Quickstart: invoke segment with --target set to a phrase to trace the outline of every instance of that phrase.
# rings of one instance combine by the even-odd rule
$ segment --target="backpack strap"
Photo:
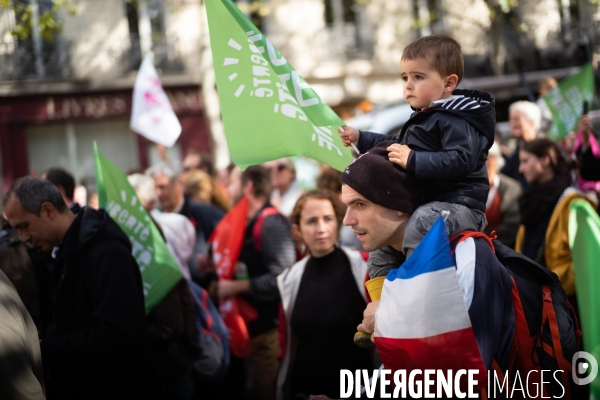
[[[253,227],[252,236],[254,239],[254,245],[256,250],[260,252],[261,238],[261,233],[264,222],[266,218],[272,215],[279,214],[279,212],[276,208],[272,207],[266,207],[261,211],[256,220]]]
[[[552,294],[551,289],[547,286],[542,286],[543,300],[543,317],[542,321],[548,321],[552,337],[552,342],[554,350],[554,356],[557,361],[559,367],[562,371],[560,374],[562,383],[565,391],[565,398],[571,398],[570,386],[569,381],[568,374],[571,369],[571,363],[564,358],[556,315],[552,301]]]
[[[503,383],[504,379],[504,372],[500,367],[496,359],[494,358],[490,367],[490,371],[488,371],[488,375],[493,372],[495,372],[495,376],[499,378]],[[481,398],[484,400],[488,400],[490,399],[489,395],[487,391],[490,387],[481,389]],[[489,375],[488,377],[488,383],[490,380]]]
[[[494,253],[495,255],[495,248],[491,240],[495,240],[497,237],[496,232],[492,231],[489,236],[482,232],[476,231],[467,230],[460,232],[450,238],[450,242],[453,243],[454,248],[460,243],[471,237],[474,238],[483,238],[488,244]]]
[[[579,324],[577,315],[570,301],[567,300],[567,304],[571,312],[571,317],[572,317],[575,324],[575,331],[577,343],[577,348],[581,350],[581,338],[583,333],[582,332]]]
[[[202,290],[202,294],[201,303],[202,307],[205,312],[206,320],[206,326],[209,331],[210,329],[211,331],[213,322],[210,314],[208,311],[208,293],[206,290]]]

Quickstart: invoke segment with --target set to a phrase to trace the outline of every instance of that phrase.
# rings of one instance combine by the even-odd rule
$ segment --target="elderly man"
[[[400,167],[389,161],[386,148],[392,142],[384,142],[363,155],[346,168],[342,176],[342,200],[348,207],[343,223],[352,227],[366,251],[373,251],[389,245],[393,251],[401,252],[406,225],[412,213],[422,202],[422,185]],[[496,360],[503,371],[508,367],[510,347],[514,331],[514,316],[511,298],[512,281],[506,268],[498,262],[489,246],[483,238],[474,239],[475,254],[472,279],[460,280],[462,293],[472,293],[472,299],[468,311],[478,346],[486,368],[490,369],[493,360]],[[359,331],[370,333],[374,331],[375,313],[379,302],[371,302],[365,311],[363,323],[357,327]],[[426,231],[431,227],[421,227]]]
[[[136,173],[128,176],[128,180],[134,189],[143,206],[160,229],[164,237],[167,246],[175,258],[183,274],[186,279],[191,279],[189,264],[189,260],[192,254],[196,239],[195,228],[188,218],[180,214],[174,213],[161,212],[155,208],[156,204],[156,193],[154,180],[146,175]]]
[[[191,198],[184,196],[183,188],[183,184],[173,170],[164,164],[158,164],[146,170],[146,174],[154,179],[159,204],[162,211],[168,213],[178,213],[188,218],[195,227],[196,235],[196,239],[193,252],[189,262],[189,267],[193,278],[199,278],[196,266],[198,254],[206,252],[207,242],[215,227],[226,212],[214,206],[200,203],[192,200]]]
[[[68,209],[57,187],[48,181],[32,177],[24,177],[15,181],[4,197],[3,202],[7,218],[24,242],[47,251],[57,247],[56,260],[51,279],[53,318],[40,343],[42,357],[47,379],[46,386],[49,399],[122,399],[145,398],[152,393],[152,361],[146,329],[143,288],[139,267],[131,253],[131,243],[125,234],[104,210],[84,209],[76,215]]]

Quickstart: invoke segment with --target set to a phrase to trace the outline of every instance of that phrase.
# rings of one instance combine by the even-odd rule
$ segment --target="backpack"
[[[252,237],[254,240],[254,246],[256,250],[260,252],[261,240],[261,234],[262,228],[266,218],[272,215],[280,214],[278,210],[274,207],[266,207],[261,211],[256,220],[253,226],[252,233]]]
[[[555,380],[548,374],[540,391],[540,396],[570,399],[578,398],[579,387],[575,385],[571,375],[573,355],[579,350],[581,333],[576,316],[556,275],[551,271],[496,240],[493,231],[490,238],[482,232],[464,231],[450,238],[453,249],[461,242],[470,237],[485,239],[501,264],[507,268],[513,282],[512,296],[515,319],[515,332],[510,352],[509,377],[509,386],[513,382],[517,370],[525,388],[528,371],[538,371],[536,379],[529,379],[529,393],[536,393],[541,370],[551,370]],[[504,379],[504,371],[500,371],[495,361],[493,366],[499,379]],[[560,379],[563,389],[556,379]],[[559,370],[563,371],[554,375]]]
[[[196,340],[202,350],[202,354],[199,359],[194,362],[194,368],[201,377],[213,382],[219,382],[224,378],[228,370],[230,362],[229,336],[227,328],[218,310],[210,299],[208,293],[201,287],[192,281],[188,281],[191,292],[194,298],[196,313],[195,317],[197,330]]]

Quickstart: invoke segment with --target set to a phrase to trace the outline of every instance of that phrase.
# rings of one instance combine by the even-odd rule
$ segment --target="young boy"
[[[404,255],[390,248],[380,249],[370,254],[368,262],[370,278],[385,276],[391,268],[396,268],[402,263],[404,256],[408,257],[441,214],[448,215],[445,222],[450,236],[465,230],[483,230],[487,223],[484,215],[489,188],[486,164],[487,153],[494,141],[495,125],[494,97],[484,92],[467,90],[455,90],[463,75],[464,63],[460,45],[451,37],[444,35],[431,35],[417,40],[405,48],[400,63],[401,76],[404,82],[404,97],[415,111],[397,136],[391,138],[396,142],[387,148],[390,161],[399,165],[417,178],[427,180],[425,196],[427,203],[416,210],[407,224],[403,245]],[[346,126],[340,135],[345,146],[354,143],[362,154],[381,142],[390,140],[389,136],[368,132],[362,132]]]

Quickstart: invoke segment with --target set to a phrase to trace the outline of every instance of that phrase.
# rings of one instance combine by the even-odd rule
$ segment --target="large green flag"
[[[600,243],[600,218],[588,201],[581,199],[574,201],[571,207],[569,223],[569,243],[573,260],[576,284],[576,290],[583,333],[584,350],[590,353],[600,362]],[[591,391],[595,399],[600,399],[600,378],[595,378],[590,385]]]
[[[140,202],[126,175],[99,152],[94,141],[97,192],[100,207],[106,209],[109,214],[127,235],[132,243],[132,252],[140,267],[143,283],[146,313],[149,313],[182,277],[182,273],[177,263],[155,225]]]
[[[273,46],[270,42],[230,0],[206,0],[211,45],[217,85],[227,142],[232,160],[239,166],[244,167],[287,156],[302,155],[325,163],[340,171],[353,161],[350,151],[342,145],[337,129],[345,124]]]
[[[594,76],[592,63],[588,63],[582,67],[578,72],[566,78],[559,83],[558,87],[551,91],[543,97],[552,114],[553,123],[547,134],[554,140],[560,140],[571,131],[575,130],[578,122],[583,110],[583,104],[586,100],[590,104],[594,94]]]

